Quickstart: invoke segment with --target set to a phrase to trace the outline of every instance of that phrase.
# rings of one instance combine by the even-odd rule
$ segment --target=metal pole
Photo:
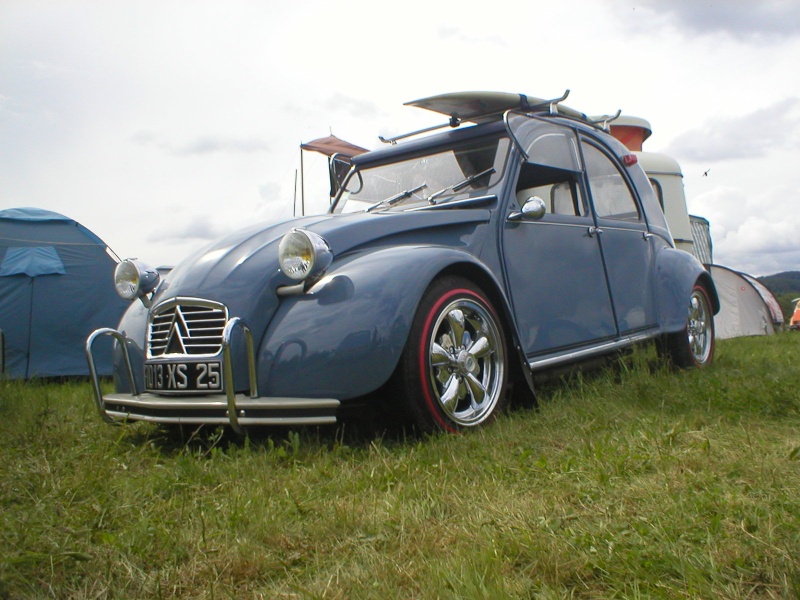
[[[293,207],[293,216],[296,216],[296,208],[297,190],[297,186],[298,172],[296,168],[295,172],[294,185]]]
[[[304,191],[304,172],[303,151],[301,147],[300,154],[300,164],[301,186],[301,216],[305,216]]]

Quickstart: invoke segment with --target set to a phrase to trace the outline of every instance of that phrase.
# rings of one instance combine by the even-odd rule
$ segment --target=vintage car
[[[132,260],[120,262],[114,277],[119,294],[133,301],[116,330],[100,329],[88,338],[86,348],[91,370],[95,341],[102,336],[114,337],[115,392],[104,394],[95,376],[96,407],[107,421],[141,420],[169,424],[223,424],[239,432],[251,426],[334,423],[343,410],[371,398],[422,431],[456,431],[482,426],[493,419],[514,390],[531,390],[536,374],[612,354],[646,341],[656,342],[662,354],[680,367],[702,367],[711,363],[715,347],[713,317],[720,306],[711,276],[691,254],[676,248],[655,194],[635,156],[604,130],[604,125],[560,103],[565,97],[546,101],[518,93],[473,92],[446,94],[409,103],[448,116],[447,124],[388,140],[382,148],[355,156],[326,214],[258,225],[221,239],[164,275]]]

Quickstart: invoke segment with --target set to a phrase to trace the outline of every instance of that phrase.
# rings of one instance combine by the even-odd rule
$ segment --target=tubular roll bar
[[[231,426],[237,434],[242,434],[243,430],[239,424],[235,399],[235,390],[231,352],[231,341],[235,328],[241,327],[245,335],[248,363],[250,399],[258,398],[256,369],[252,335],[250,330],[240,317],[235,317],[228,320],[224,329],[222,338],[223,356],[223,366],[225,381],[225,387],[228,409],[228,414]]]
[[[102,393],[93,354],[93,345],[98,337],[108,335],[114,337],[122,349],[127,369],[128,377],[133,395],[138,395],[136,388],[136,381],[134,377],[127,346],[125,342],[126,338],[121,332],[111,328],[101,328],[93,332],[87,339],[85,350],[94,391],[95,402],[99,413],[102,419],[108,423],[116,422],[108,414],[104,407]]]
[[[251,331],[244,321],[237,316],[228,320],[224,328],[222,338],[222,350],[225,391],[227,402],[227,411],[230,424],[236,433],[242,434],[243,430],[239,423],[239,416],[236,405],[232,358],[231,344],[233,333],[237,328],[241,328],[244,334],[248,361],[248,373],[249,393],[251,400],[258,397],[257,375],[253,341]],[[93,332],[87,339],[85,350],[94,392],[95,404],[102,419],[108,423],[116,422],[108,413],[105,408],[99,379],[93,354],[93,345],[98,337],[110,335],[115,339],[122,349],[127,373],[129,379],[132,395],[139,396],[124,333],[111,328],[102,328]]]

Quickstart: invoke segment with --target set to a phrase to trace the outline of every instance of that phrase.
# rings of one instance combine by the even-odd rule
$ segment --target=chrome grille
[[[216,355],[221,351],[223,330],[227,321],[227,310],[223,305],[207,301],[182,300],[177,302],[173,301],[154,308],[150,317],[148,336],[148,356],[153,358],[171,355]]]

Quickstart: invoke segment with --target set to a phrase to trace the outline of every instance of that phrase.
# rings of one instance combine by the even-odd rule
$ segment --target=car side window
[[[576,173],[570,171],[526,163],[521,166],[521,172],[516,189],[517,202],[521,207],[529,197],[536,196],[542,198],[545,202],[548,214],[571,216],[586,216],[588,212],[580,191]]]
[[[580,188],[575,178],[570,178],[570,180],[563,181],[553,186],[550,194],[552,210],[554,214],[570,215],[575,216],[586,216],[587,212],[585,203],[582,198],[580,192]]]
[[[623,175],[607,154],[595,146],[583,141],[582,145],[590,192],[597,217],[618,220],[636,222],[640,220],[640,213],[634,197]]]

